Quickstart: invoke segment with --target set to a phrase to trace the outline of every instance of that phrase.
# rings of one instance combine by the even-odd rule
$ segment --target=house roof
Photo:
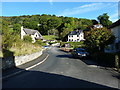
[[[39,31],[35,30],[25,28],[22,30],[24,30],[26,34],[34,35],[34,34]]]
[[[75,30],[77,31],[72,31],[68,34],[71,35],[78,35],[83,31],[81,30]]]
[[[42,39],[42,35],[36,30],[24,28],[22,29],[24,30],[26,34],[33,35],[36,33],[38,33],[40,39],[41,37]],[[38,38],[38,37],[37,36],[37,38]]]
[[[120,25],[120,18],[119,20],[115,22],[111,25],[107,28],[113,28]]]

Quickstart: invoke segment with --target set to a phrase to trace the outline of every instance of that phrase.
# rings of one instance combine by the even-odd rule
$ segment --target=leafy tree
[[[98,21],[96,20],[92,20],[93,25],[98,24]]]
[[[21,25],[19,24],[14,24],[13,27],[14,32],[20,34],[21,29]]]
[[[2,25],[2,48],[4,49],[8,49],[12,47],[13,41],[13,36],[14,38],[13,33],[10,32],[10,28],[8,27],[8,23],[5,23],[7,22],[3,20]]]
[[[23,37],[23,40],[26,42],[32,42],[32,38],[29,36],[27,35]]]
[[[88,48],[95,49],[99,51],[100,49],[100,51],[104,51],[104,47],[109,44],[110,44],[114,41],[115,37],[113,35],[111,31],[110,31],[106,28],[95,28],[97,29],[92,29],[88,32],[86,34],[86,39],[85,43]]]
[[[32,21],[27,24],[30,26],[27,26],[31,29],[36,29],[34,30],[38,29],[38,26],[39,22],[33,21]]]
[[[104,13],[104,14],[97,17],[98,21],[99,19],[100,24],[101,24],[105,27],[106,27],[112,24],[112,21],[109,20],[109,15],[108,17],[107,13]]]
[[[56,17],[53,17],[51,18],[47,21],[48,31],[53,30],[54,30],[61,25],[62,21],[61,19]],[[48,34],[49,34],[49,33],[48,32]]]

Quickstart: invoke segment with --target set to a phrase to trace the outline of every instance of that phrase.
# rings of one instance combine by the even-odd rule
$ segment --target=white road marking
[[[48,58],[49,54],[48,54],[46,58],[42,61],[32,66],[25,69],[26,70],[28,70],[37,66],[41,64]]]
[[[45,62],[46,59],[47,61],[47,59],[49,55],[50,54],[48,54],[45,59],[43,59],[44,60],[34,65],[27,68],[25,68],[25,70],[22,70],[14,73],[1,78],[0,79],[4,79],[15,75],[24,71],[27,70],[28,70],[37,66],[43,63],[44,62]]]

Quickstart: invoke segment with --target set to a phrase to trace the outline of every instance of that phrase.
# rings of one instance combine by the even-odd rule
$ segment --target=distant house
[[[84,37],[84,35],[83,30],[77,30],[75,31],[71,31],[67,36],[68,40],[67,38],[67,42],[79,42],[85,40]]]
[[[94,29],[99,28],[103,28],[103,25],[101,24],[96,24],[94,25],[89,26],[85,29],[83,30],[86,31],[90,31],[92,27],[93,30]]]
[[[109,28],[113,33],[116,39],[115,40],[113,44],[109,45],[105,48],[105,52],[110,52],[108,53],[116,52],[120,51],[120,19],[114,23],[113,24],[109,26]]]
[[[25,28],[24,29],[22,25],[21,30],[21,38],[22,40],[24,36],[27,35],[31,36],[32,40],[33,40],[32,43],[36,42],[36,39],[43,39],[41,34],[36,30],[29,29]]]
[[[94,24],[96,25],[89,26],[85,29],[83,30],[84,34],[84,38],[86,39],[86,32],[88,32],[92,29],[103,28],[103,25],[101,24]]]
[[[94,29],[99,28],[103,28],[103,25],[101,24],[96,24],[92,26],[93,28]]]

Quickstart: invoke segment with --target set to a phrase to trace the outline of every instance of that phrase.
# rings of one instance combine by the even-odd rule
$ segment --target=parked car
[[[71,55],[72,53],[73,57],[78,58],[85,58],[89,57],[89,54],[85,49],[81,48],[75,48],[71,51]]]

